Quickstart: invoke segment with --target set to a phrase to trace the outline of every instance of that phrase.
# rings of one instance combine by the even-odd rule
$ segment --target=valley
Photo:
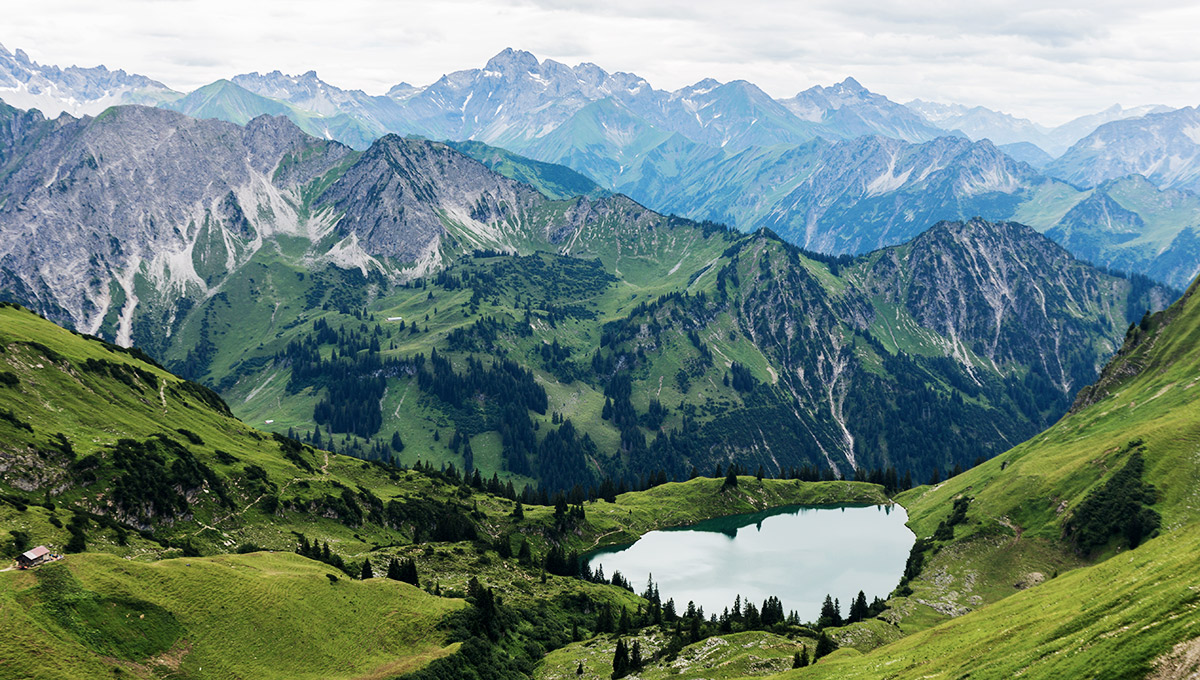
[[[125,70],[51,66],[0,46],[0,623],[0,678],[289,678],[510,680],[708,678],[1193,678],[1200,674],[1195,552],[1200,542],[1200,300],[1195,107],[1117,105],[1047,126],[996,109],[925,97],[900,104],[850,78],[780,97],[747,80],[709,78],[666,90],[633,73],[558,62],[508,47],[477,67],[371,95],[304,74],[247,72],[179,90]],[[362,72],[393,79],[394,68],[363,64]]]

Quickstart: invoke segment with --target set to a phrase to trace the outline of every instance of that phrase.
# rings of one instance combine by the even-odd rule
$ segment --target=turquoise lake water
[[[815,621],[826,593],[840,600],[843,616],[847,613],[852,598],[863,589],[869,603],[875,595],[885,599],[898,583],[916,536],[904,525],[908,518],[902,506],[785,507],[759,513],[721,517],[690,526],[650,532],[631,545],[610,548],[590,554],[588,562],[593,570],[601,567],[608,578],[617,570],[641,593],[650,577],[657,583],[663,600],[674,598],[677,611],[684,612],[690,600],[703,607],[706,616],[731,607],[737,594],[759,607],[768,596],[779,596],[785,611],[797,610],[801,621]]]

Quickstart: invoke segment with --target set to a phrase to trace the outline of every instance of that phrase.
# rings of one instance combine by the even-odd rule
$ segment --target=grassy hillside
[[[338,575],[339,571],[291,553],[259,553],[143,563],[98,553],[81,555],[28,572],[0,573],[0,610],[6,633],[0,641],[0,674],[9,677],[50,678],[92,678],[126,674],[143,677],[384,678],[405,672],[456,650],[436,626],[445,615],[467,605],[464,601],[437,597],[409,585],[387,579],[330,581],[325,574]]]
[[[1194,524],[1156,538],[1130,553],[1118,555],[1100,564],[1063,574],[1048,582],[931,629],[917,633],[864,655],[851,650],[836,652],[809,669],[787,672],[779,678],[1009,678],[1017,676],[1039,678],[1147,678],[1157,668],[1175,668],[1155,678],[1194,678],[1197,670],[1195,652],[1200,635],[1199,596],[1195,589],[1197,570],[1194,557],[1200,546],[1200,528]]]
[[[501,148],[474,141],[447,141],[449,146],[483,163],[491,170],[505,177],[529,184],[546,196],[559,200],[582,196],[596,198],[605,195],[605,191],[589,178],[565,166],[546,163],[521,156]]]
[[[144,677],[391,677],[445,657],[444,664],[491,663],[499,652],[532,669],[534,651],[569,643],[572,628],[590,637],[597,607],[635,611],[647,602],[624,588],[546,573],[547,553],[556,548],[567,554],[631,540],[654,529],[781,505],[887,502],[879,485],[742,478],[736,489],[723,489],[723,480],[703,477],[580,504],[564,518],[551,506],[524,504],[519,518],[512,501],[469,484],[452,471],[401,469],[333,454],[259,432],[232,417],[218,396],[146,362],[140,354],[66,331],[17,306],[0,306],[0,549],[7,558],[40,543],[67,554],[64,561],[28,572],[0,572],[0,615],[13,633],[0,643],[0,674],[35,677],[97,677],[117,670]],[[480,586],[503,600],[501,633],[482,647],[473,635],[475,615],[447,616],[479,598]],[[393,558],[414,560],[421,589],[384,578],[357,581],[365,562],[381,577]],[[345,570],[294,553],[300,540],[326,549]],[[472,653],[448,656],[468,641]]]

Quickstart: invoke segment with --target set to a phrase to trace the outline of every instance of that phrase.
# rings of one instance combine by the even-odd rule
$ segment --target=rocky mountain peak
[[[389,89],[385,96],[398,100],[406,98],[420,92],[423,88],[416,87],[406,82],[402,82]]]
[[[529,52],[522,50],[515,50],[509,46],[487,61],[484,70],[497,72],[508,75],[538,70],[541,65],[536,56]]]
[[[840,83],[835,86],[838,90],[853,93],[868,93],[869,91],[864,87],[853,77],[847,77]]]
[[[680,92],[695,93],[699,91],[710,91],[722,85],[721,82],[713,78],[705,78],[690,86],[681,89]]]

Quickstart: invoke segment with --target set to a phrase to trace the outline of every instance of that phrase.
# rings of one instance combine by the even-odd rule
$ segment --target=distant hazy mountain
[[[1103,124],[1112,121],[1139,117],[1147,114],[1172,110],[1167,107],[1151,105],[1126,109],[1118,105],[1097,113],[1079,117],[1056,127],[1047,127],[1028,120],[979,106],[974,107],[923,101],[918,99],[907,103],[907,107],[916,112],[931,124],[945,130],[961,131],[973,140],[988,139],[1000,146],[1022,143],[1033,144],[1054,158],[1059,156],[1068,148]]]
[[[830,87],[813,87],[789,99],[776,100],[753,84],[742,80],[724,83],[709,78],[674,91],[657,90],[637,74],[608,72],[589,62],[572,68],[553,60],[540,61],[528,52],[506,49],[488,61],[483,68],[453,72],[422,88],[400,83],[382,97],[342,90],[321,81],[311,72],[298,76],[253,73],[234,77],[233,82],[251,92],[326,116],[344,113],[364,122],[367,128],[440,139],[476,140],[532,155],[539,149],[577,147],[591,142],[540,141],[561,128],[589,130],[598,111],[613,111],[613,106],[638,122],[623,125],[640,129],[633,138],[642,138],[651,128],[664,138],[675,132],[696,143],[734,150],[750,147],[801,143],[816,138],[845,139],[867,134],[879,134],[909,141],[926,141],[945,133],[906,107],[868,91],[851,78]],[[562,160],[565,156],[549,158],[537,151],[543,160]]]
[[[815,86],[781,102],[792,112],[805,121],[822,124],[825,133],[836,132],[840,137],[849,138],[867,135],[879,135],[915,142],[927,141],[945,134],[944,130],[929,123],[912,109],[869,91],[852,78],[847,78],[842,82],[829,87]]]
[[[1184,289],[1200,271],[1195,242],[1200,231],[1200,198],[1186,192],[1165,192],[1137,176],[1090,191],[1050,177],[1002,152],[990,142],[944,137],[917,145],[883,137],[866,137],[832,142],[820,139],[792,147],[752,147],[735,152],[699,145],[676,134],[634,158],[615,163],[601,163],[602,147],[579,148],[563,162],[579,168],[608,189],[624,193],[657,210],[676,213],[693,219],[723,222],[745,231],[767,226],[788,240],[818,252],[856,254],[903,242],[918,233],[931,221],[976,217],[1025,223],[1059,241],[1077,256],[1102,265],[1144,274]],[[1101,193],[1109,210],[1095,209]],[[1113,218],[1118,210],[1129,219]]]
[[[0,99],[12,106],[23,109],[38,109],[48,117],[53,118],[64,112],[77,116],[96,114],[114,104],[144,104],[153,105],[182,96],[160,83],[140,75],[128,74],[122,70],[111,71],[101,65],[92,68],[44,66],[32,61],[25,52],[19,49],[12,54],[0,44]]]
[[[1015,160],[1027,163],[1040,171],[1055,159],[1040,147],[1030,142],[1015,142],[1007,144],[997,145],[1000,150]]]
[[[1155,195],[1152,186],[1126,182],[1123,193],[1108,198],[1145,224],[1136,238],[1126,238],[1129,220],[1108,221],[1108,213],[1087,202],[1076,209],[1089,195],[1039,173],[1051,159],[1042,149],[1066,148],[1060,140],[1114,117],[1136,115],[1146,110],[1114,108],[1052,129],[986,109],[917,102],[902,106],[864,88],[851,78],[830,87],[815,86],[789,99],[775,100],[750,82],[705,80],[674,91],[656,90],[636,74],[608,72],[593,64],[567,65],[508,48],[479,68],[453,72],[422,88],[402,83],[378,97],[324,83],[316,74],[251,73],[211,84],[164,105],[192,116],[245,123],[262,114],[287,116],[308,134],[364,150],[385,133],[484,143],[542,162],[564,165],[596,182],[601,190],[622,192],[656,210],[727,223],[743,230],[766,226],[808,248],[837,253],[858,253],[903,241],[938,219],[1015,219],[1064,238],[1076,254],[1185,286],[1197,269],[1189,265],[1188,235],[1200,225],[1190,208],[1174,210],[1171,197]],[[1053,165],[1056,174],[1079,186],[1145,171],[1160,187],[1188,187],[1195,145],[1180,122],[1169,151],[1152,132],[1100,154],[1079,149]],[[545,173],[525,159],[463,149],[526,180]],[[554,172],[560,178],[538,187],[556,197],[575,191],[598,195],[577,178]],[[960,138],[939,137],[939,127]]]
[[[242,125],[261,115],[285,115],[304,131],[316,137],[339,141],[358,149],[364,149],[384,132],[378,127],[372,127],[371,119],[334,111],[327,116],[292,104],[285,100],[256,94],[228,80],[219,80],[196,90],[181,98],[160,106],[198,118],[222,120]]]
[[[429,86],[414,91],[410,88],[395,88],[407,129],[394,129],[395,133],[414,132],[437,139],[472,139],[519,150],[535,139],[546,135],[587,105],[623,91],[631,96],[642,90],[649,91],[648,83],[631,74],[610,74],[591,64],[582,64],[573,69],[553,60],[538,61],[531,53],[506,49],[488,61],[483,68],[458,71],[444,76]]]
[[[1200,191],[1200,110],[1192,107],[1164,113],[1157,113],[1138,118],[1106,123],[1078,142],[1047,168],[1049,174],[1086,187],[1094,186],[1106,180],[1137,174],[1143,175],[1158,187]]]

